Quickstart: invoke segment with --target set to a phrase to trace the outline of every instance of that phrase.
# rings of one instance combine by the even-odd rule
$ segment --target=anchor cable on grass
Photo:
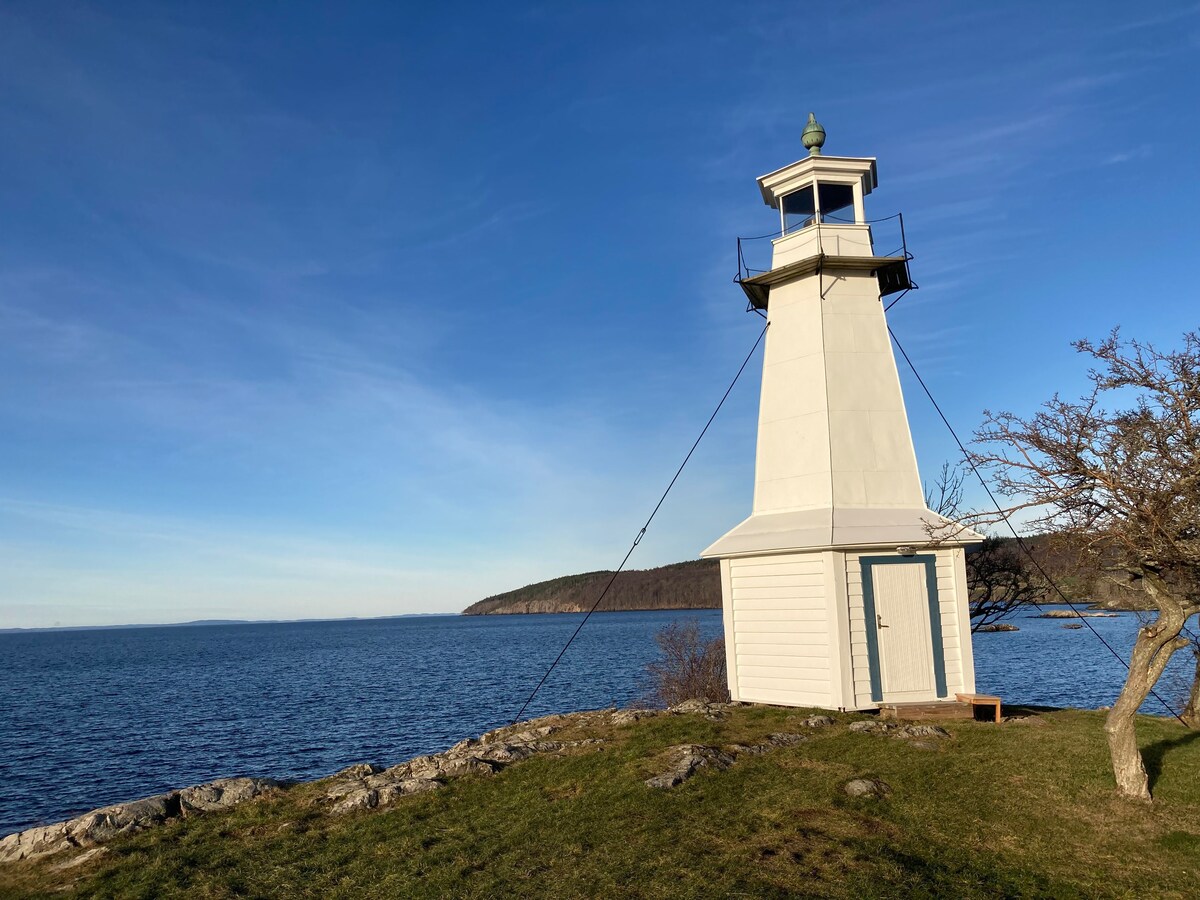
[[[889,325],[889,334],[938,415],[951,434],[960,451],[1002,519],[1012,533],[1018,545],[1040,574],[1063,602],[1074,612],[1079,619],[1122,665],[1128,671],[1130,667],[1124,658],[1097,630],[1066,596],[1036,558],[996,499],[979,469],[935,399],[925,382]],[[1192,728],[1152,687],[1150,693],[1160,704],[1186,727]]]
[[[769,328],[769,322],[764,327],[737,372],[664,491],[644,525],[640,529],[625,556],[593,604],[511,721],[510,726],[517,723],[584,626],[603,600],[634,551],[641,541],[693,454],[743,373]]]

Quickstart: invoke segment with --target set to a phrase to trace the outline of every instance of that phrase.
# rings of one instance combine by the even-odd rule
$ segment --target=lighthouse
[[[701,556],[720,559],[729,688],[733,700],[845,710],[869,709],[889,704],[946,702],[975,690],[964,547],[983,538],[953,525],[926,507],[884,310],[884,298],[912,288],[907,247],[877,255],[864,204],[877,185],[877,159],[823,155],[825,132],[811,114],[801,137],[807,157],[757,179],[764,202],[779,215],[779,233],[772,241],[769,270],[738,276],[751,306],[768,317],[758,424],[752,514],[706,549]]]

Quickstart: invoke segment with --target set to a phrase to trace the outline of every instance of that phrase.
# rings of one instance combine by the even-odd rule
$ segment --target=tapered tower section
[[[734,699],[840,709],[862,709],[893,702],[932,702],[975,690],[963,546],[981,539],[976,533],[953,527],[926,507],[881,297],[912,288],[906,248],[877,257],[864,200],[877,185],[876,159],[823,156],[824,131],[811,115],[803,137],[810,156],[757,180],[765,202],[780,213],[780,234],[773,242],[770,270],[740,278],[751,304],[768,316],[760,406],[752,514],[701,554],[722,559],[723,598],[730,690]]]

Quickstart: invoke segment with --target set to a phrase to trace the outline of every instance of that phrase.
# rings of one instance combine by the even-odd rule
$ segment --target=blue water
[[[234,625],[0,634],[0,835],[105,805],[231,775],[303,779],[320,777],[359,760],[389,764],[441,748],[509,721],[581,618],[578,614],[485,617],[436,616],[346,622]],[[1088,707],[1110,704],[1120,688],[1124,669],[1087,630],[1066,630],[1058,620],[1017,619],[1021,632],[975,635],[978,689],[1002,695],[1006,702]],[[607,613],[593,616],[525,716],[626,704],[645,694],[644,666],[657,654],[653,636],[668,621],[695,617],[708,635],[721,633],[720,612],[714,611]],[[1119,650],[1127,655],[1137,625],[1132,613],[1092,622]],[[1182,654],[1163,681],[1163,698],[1178,705],[1191,669]],[[1150,700],[1147,712],[1164,712]]]

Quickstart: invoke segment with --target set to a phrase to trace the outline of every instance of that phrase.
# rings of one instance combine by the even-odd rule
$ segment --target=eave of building
[[[728,558],[835,549],[848,550],[867,548],[910,546],[920,549],[961,546],[978,543],[985,539],[979,533],[925,509],[854,508],[821,509],[752,515],[700,553],[702,558]]]
[[[757,179],[765,204],[775,209],[778,205],[778,197],[797,189],[812,181],[814,176],[820,181],[824,177],[831,181],[861,180],[864,197],[878,185],[876,158],[860,158],[825,156],[809,156]]]
[[[770,287],[813,274],[819,270],[863,272],[874,274],[885,266],[905,262],[904,257],[887,257],[833,256],[819,253],[750,278],[742,279],[739,283],[755,308],[766,310]]]

